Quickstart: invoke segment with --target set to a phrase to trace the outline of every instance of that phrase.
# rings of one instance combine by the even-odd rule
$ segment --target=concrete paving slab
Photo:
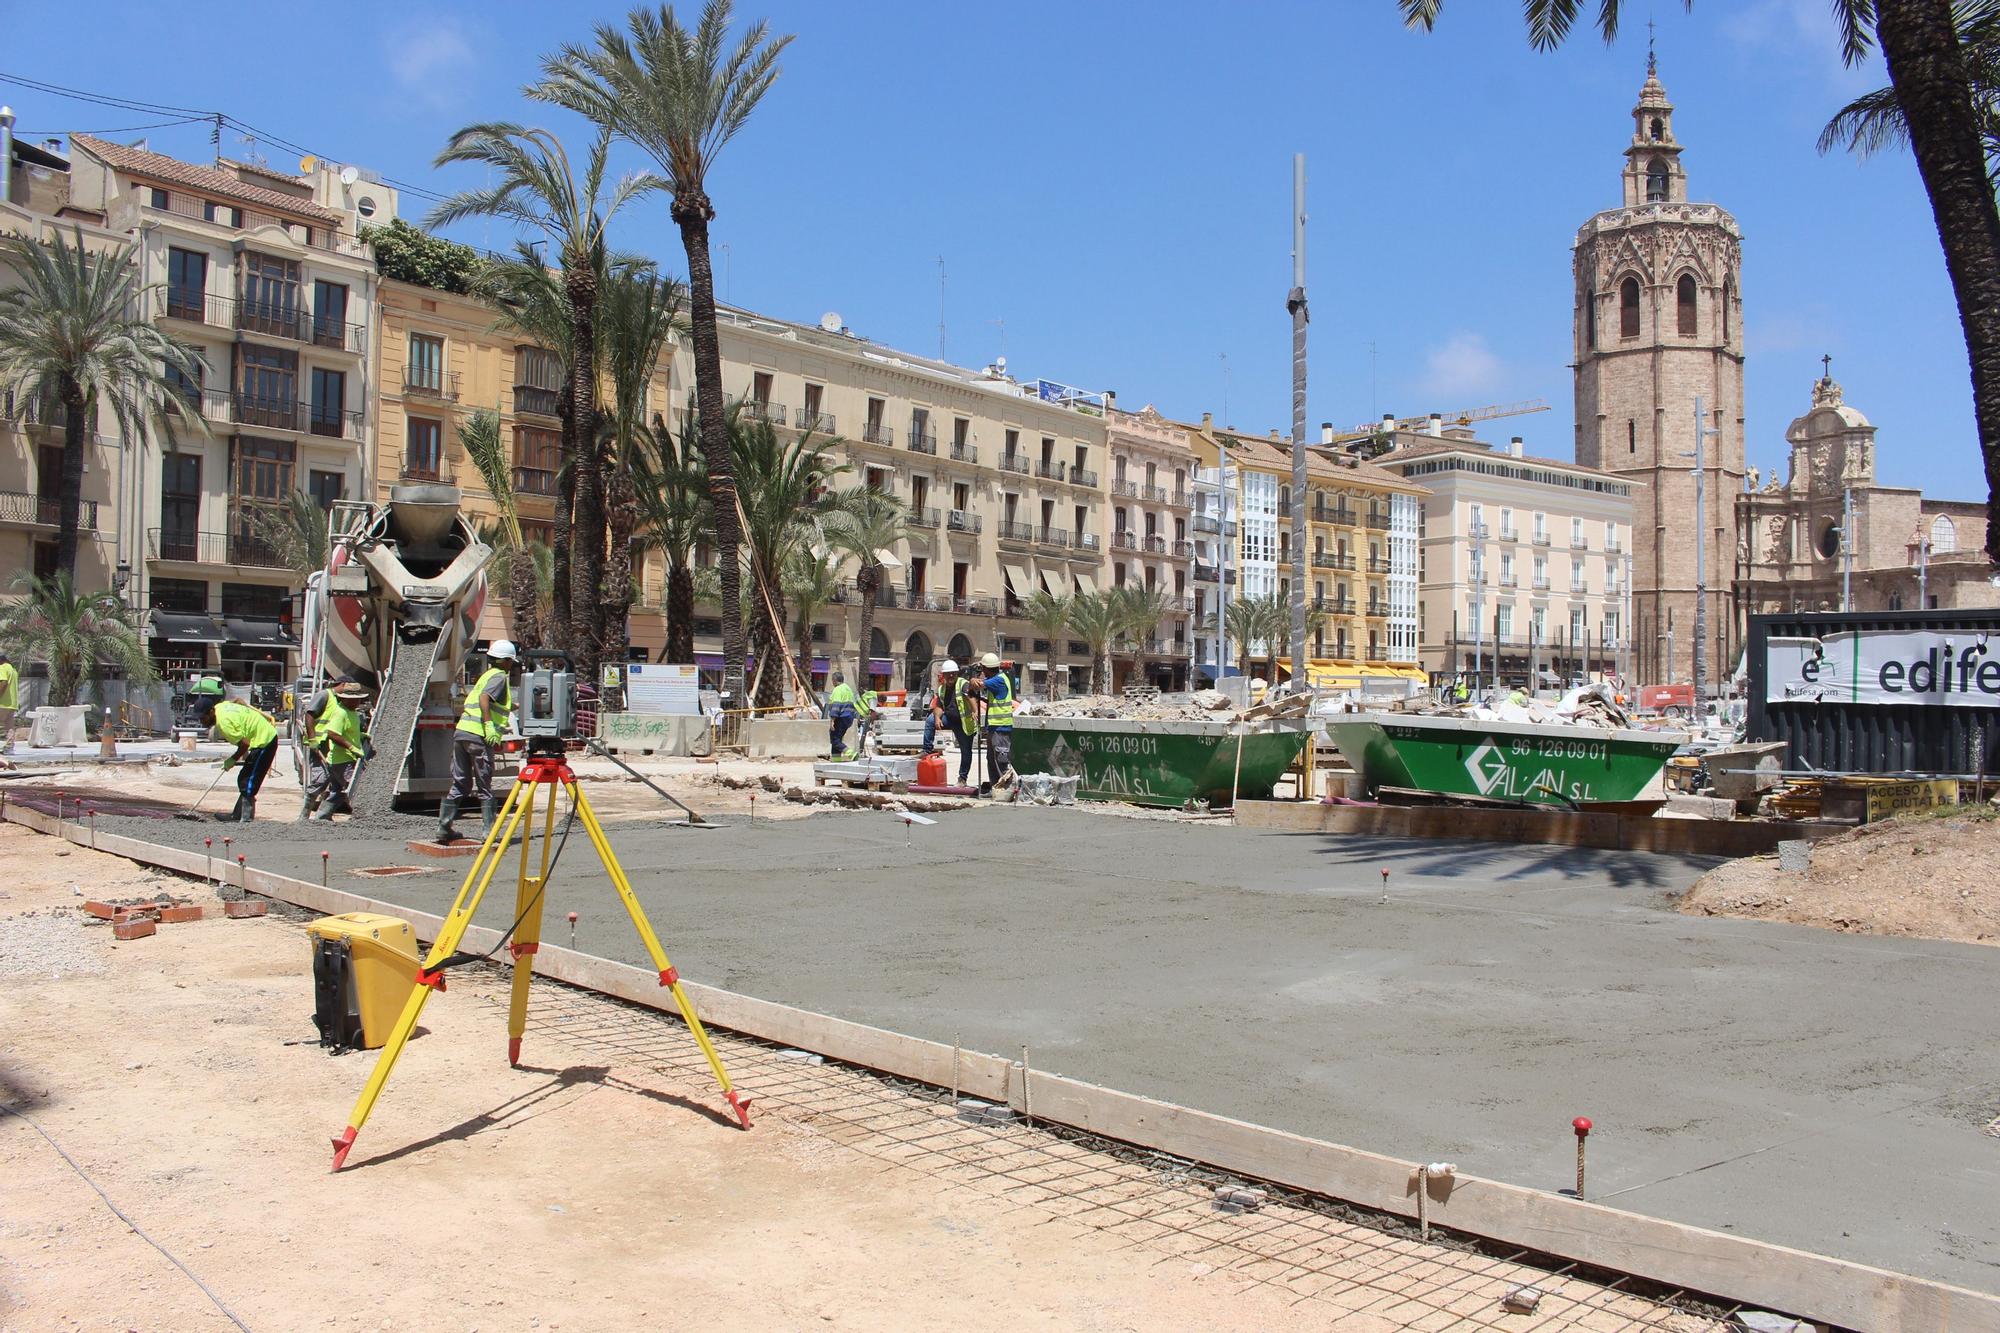
[[[610,826],[614,844],[679,968],[706,983],[926,1037],[1012,1055],[1026,1042],[1036,1067],[1405,1158],[1456,1161],[1464,1171],[1552,1189],[1574,1184],[1573,1115],[1592,1116],[1590,1196],[1644,1212],[1990,1290],[2000,1290],[2000,1144],[1981,1130],[2000,1110],[1999,955],[1981,946],[1840,935],[1779,924],[1678,916],[1666,904],[1706,863],[1639,853],[1278,833],[1041,809],[992,808],[953,814],[910,834],[890,816],[834,815],[699,833],[626,820]],[[318,880],[320,847],[332,849],[334,880],[429,911],[444,911],[458,884],[453,869],[376,881],[351,875],[360,866],[408,863],[397,822],[322,831],[259,821],[238,838],[256,866]],[[550,910],[579,912],[578,946],[635,963],[643,955],[581,833],[563,853]],[[200,848],[199,825],[133,820],[135,836]],[[500,925],[513,899],[508,883],[480,918]]]

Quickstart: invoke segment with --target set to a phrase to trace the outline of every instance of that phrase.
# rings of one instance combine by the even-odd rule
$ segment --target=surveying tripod
[[[461,954],[458,947],[510,844],[519,836],[516,918],[505,938],[513,959],[508,1051],[509,1063],[518,1067],[534,956],[539,947],[545,888],[570,826],[555,834],[556,787],[569,795],[569,821],[581,823],[650,956],[662,986],[669,988],[678,1010],[711,1067],[741,1127],[749,1128],[749,1101],[734,1086],[611,847],[607,836],[564,757],[558,740],[544,748],[531,744],[528,758],[487,835],[425,960],[420,964],[412,990],[341,1134],[333,1138],[333,1171],[340,1170],[433,991],[444,993],[446,968],[490,956]],[[541,790],[548,789],[536,873],[530,874],[534,810]]]

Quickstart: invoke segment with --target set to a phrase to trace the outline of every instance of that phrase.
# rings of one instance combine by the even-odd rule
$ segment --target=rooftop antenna
[[[1005,330],[1005,318],[996,318],[988,321],[988,323],[997,326],[999,335],[999,361],[1004,364],[1006,351]]]
[[[1219,353],[1223,379],[1222,406],[1221,418],[1225,428],[1229,428],[1231,421],[1229,410],[1229,397],[1231,381],[1228,353],[1226,351]]]
[[[724,263],[723,298],[726,303],[730,298],[731,284],[730,277],[732,269],[731,261],[732,257],[731,246],[727,241],[720,244]]]
[[[939,361],[947,361],[946,340],[945,294],[946,288],[946,269],[944,257],[939,256],[937,260],[939,283],[940,315],[938,329]]]

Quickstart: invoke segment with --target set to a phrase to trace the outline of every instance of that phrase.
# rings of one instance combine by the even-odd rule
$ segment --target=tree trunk
[[[571,340],[570,391],[578,429],[570,467],[575,479],[570,560],[570,654],[578,678],[596,684],[602,648],[598,631],[605,576],[605,509],[602,472],[602,454],[596,398],[596,363],[594,343],[594,308],[598,293],[595,269],[586,256],[580,263],[565,255],[563,270],[564,284],[570,306]]]
[[[814,610],[802,602],[797,609],[796,639],[797,667],[800,690],[810,693],[811,685],[813,649],[812,644],[812,624]],[[804,704],[812,702],[808,696],[795,699],[795,704]]]
[[[696,403],[712,507],[715,538],[720,562],[724,706],[743,707],[746,642],[742,612],[740,548],[741,526],[725,419],[718,332],[707,222],[713,211],[705,194],[698,193],[686,199],[676,198],[672,214],[680,230],[688,262],[692,352],[695,369]]]
[[[782,625],[786,609],[782,594],[774,587],[768,589],[770,608],[765,608],[762,596],[758,602],[756,619],[761,627],[763,643],[756,654],[761,668],[753,705],[760,708],[774,708],[782,706],[785,683],[788,671],[784,664]]]
[[[1989,488],[1986,548],[1989,558],[2000,562],[2000,218],[1984,154],[1963,51],[1958,42],[1950,0],[1876,0],[1876,30],[1897,99],[1906,119],[1911,147],[1931,203],[1966,342],[1981,453]]]
[[[683,557],[670,563],[667,576],[665,662],[677,664],[691,664],[695,661],[692,621],[696,601],[693,571]]]
[[[632,559],[633,539],[640,519],[630,466],[613,466],[605,483],[609,539],[604,594],[599,604],[598,640],[602,656],[620,664],[627,660],[629,644],[629,613],[634,601]]]
[[[513,613],[513,631],[518,648],[541,647],[544,629],[539,618],[539,595],[532,553],[524,547],[516,547],[509,554],[509,592]]]
[[[552,588],[550,624],[543,629],[549,647],[566,652],[570,650],[570,550],[572,545],[575,480],[573,469],[566,465],[559,469],[551,535],[551,582]],[[558,392],[558,410],[561,421],[561,451],[565,464],[575,457],[578,425],[570,382],[566,379]]]
[[[81,492],[85,461],[86,401],[80,385],[65,372],[59,383],[59,397],[65,411],[64,440],[58,492],[58,529],[57,573],[68,577],[74,586],[76,579],[82,497]]]
[[[870,676],[871,655],[869,647],[872,634],[878,583],[878,568],[870,563],[862,567],[856,576],[861,598],[861,615],[856,647],[857,670],[856,687],[858,691],[867,689]]]
[[[1049,652],[1049,684],[1047,695],[1050,701],[1054,701],[1059,697],[1060,656],[1057,650],[1058,636],[1052,635],[1049,640],[1050,645]]]
[[[82,677],[82,659],[73,652],[59,652],[51,653],[50,670],[50,684],[48,702],[50,707],[66,707],[75,704]]]

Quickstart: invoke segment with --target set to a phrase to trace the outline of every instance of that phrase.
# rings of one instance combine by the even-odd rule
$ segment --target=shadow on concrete
[[[1600,880],[1612,887],[1678,891],[1725,858],[1717,858],[1536,844],[1496,843],[1467,840],[1424,840],[1366,835],[1299,832],[1279,836],[1324,840],[1321,855],[1340,864],[1404,869],[1410,875],[1426,879],[1449,879],[1467,875],[1498,883],[1547,877],[1569,880]]]

